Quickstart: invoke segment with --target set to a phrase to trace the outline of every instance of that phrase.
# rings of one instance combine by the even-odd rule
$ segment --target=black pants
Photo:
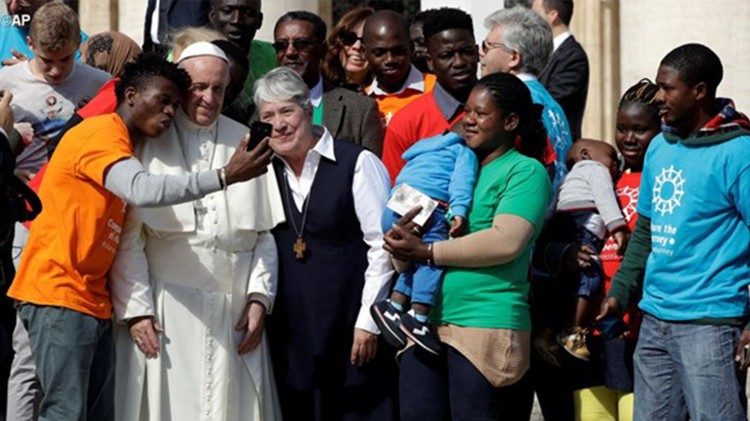
[[[446,420],[521,420],[511,412],[511,402],[515,394],[515,385],[497,388],[492,386],[473,364],[452,347],[446,347],[446,351],[437,357],[417,347],[413,347],[401,354],[400,389],[401,417],[403,421]]]

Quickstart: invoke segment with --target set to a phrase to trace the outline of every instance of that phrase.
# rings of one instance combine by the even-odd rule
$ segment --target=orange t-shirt
[[[8,292],[9,297],[22,302],[64,307],[101,319],[111,318],[112,308],[106,284],[106,276],[113,262],[118,246],[126,208],[125,202],[104,188],[105,171],[114,163],[133,156],[131,141],[125,124],[117,114],[113,113],[86,119],[65,134],[49,163],[38,194],[43,204],[43,210],[31,225],[28,242],[24,250],[16,277]]]
[[[407,105],[425,93],[431,92],[436,81],[435,74],[423,73],[424,83],[424,91],[413,89],[408,87],[398,94],[392,94],[380,95],[371,93],[370,96],[376,101],[384,126],[387,126],[392,116]]]

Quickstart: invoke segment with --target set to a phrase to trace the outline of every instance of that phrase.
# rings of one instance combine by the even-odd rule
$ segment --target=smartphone
[[[601,332],[605,339],[609,340],[614,339],[618,337],[625,332],[626,328],[623,322],[619,317],[609,316],[595,323],[595,325]]]
[[[273,125],[271,124],[259,121],[256,121],[251,124],[250,129],[250,138],[246,150],[250,151],[256,148],[261,141],[265,138],[270,136],[273,129]]]

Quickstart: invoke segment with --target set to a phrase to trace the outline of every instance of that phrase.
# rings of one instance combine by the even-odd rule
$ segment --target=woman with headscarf
[[[109,31],[94,35],[84,42],[80,47],[81,55],[85,63],[90,66],[98,68],[107,72],[116,77],[120,75],[126,63],[134,60],[137,55],[141,53],[141,49],[136,42],[126,35],[116,31]]]

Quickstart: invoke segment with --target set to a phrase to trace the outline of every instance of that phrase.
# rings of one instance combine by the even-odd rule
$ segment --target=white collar
[[[390,95],[397,95],[403,92],[407,89],[413,89],[421,92],[425,92],[425,87],[424,76],[414,65],[410,65],[410,71],[403,85],[397,92],[389,93],[382,90],[378,85],[377,78],[373,79],[372,84],[366,88],[367,95],[381,95],[385,96]]]
[[[564,41],[572,35],[570,31],[566,31],[560,34],[559,34],[553,38],[553,52],[557,50]]]
[[[333,138],[331,134],[325,126],[319,125],[313,125],[313,136],[320,136],[312,150],[321,156],[335,162],[336,161]]]
[[[310,96],[311,102],[314,107],[318,107],[322,101],[323,91],[323,79],[320,75],[317,83],[310,91]]]
[[[518,77],[521,80],[525,82],[532,81],[534,81],[538,79],[537,77],[529,73],[521,72],[523,73],[518,73],[514,76]]]

